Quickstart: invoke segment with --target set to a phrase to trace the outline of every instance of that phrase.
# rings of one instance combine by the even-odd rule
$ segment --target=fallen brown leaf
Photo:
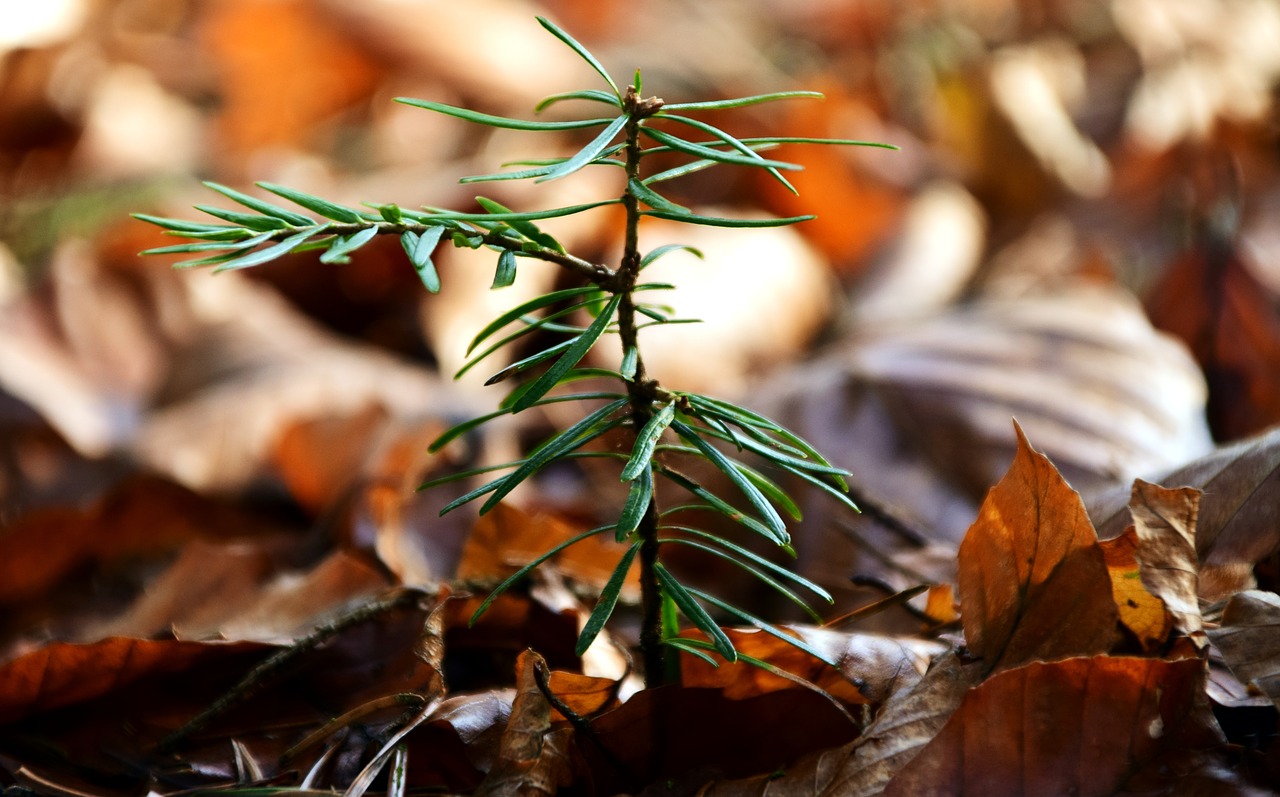
[[[1222,655],[1231,670],[1241,682],[1248,685],[1250,691],[1265,694],[1280,708],[1280,597],[1273,593],[1253,590],[1240,593],[1230,599],[1223,613],[1221,625],[1208,631],[1209,638]]]
[[[1047,660],[1108,651],[1114,641],[1117,618],[1108,570],[1083,504],[1044,455],[1034,451],[1017,424],[1019,450],[1005,478],[989,492],[978,517],[960,547],[959,586],[962,618],[968,647],[994,671],[1041,659]]]
[[[1280,467],[1280,430],[1272,430],[1229,446],[1170,471],[1149,476],[1152,482],[1169,485],[1185,485],[1202,491],[1195,528],[1195,552],[1199,561],[1197,590],[1200,600],[1214,603],[1255,585],[1253,567],[1280,549],[1280,530],[1273,521],[1276,496],[1276,474]],[[1112,537],[1121,532],[1127,523],[1131,489],[1118,486],[1092,495],[1088,504],[1101,538]]]
[[[1135,556],[1141,566],[1141,581],[1152,594],[1161,600],[1173,619],[1177,630],[1203,644],[1202,622],[1197,598],[1198,564],[1195,547],[1197,518],[1201,492],[1193,488],[1167,489],[1138,479],[1133,486],[1130,507],[1139,541]]]
[[[86,645],[54,642],[0,666],[0,722],[9,723],[37,713],[85,702],[147,679],[187,670],[198,662],[207,662],[223,657],[244,661],[245,654],[262,653],[272,648],[256,643],[211,644],[168,640],[148,640],[125,638],[110,638]]]
[[[535,667],[546,667],[546,662],[535,651],[529,650],[521,654],[517,664],[517,688],[510,715],[500,743],[497,757],[487,775],[476,791],[476,795],[486,797],[501,797],[507,795],[553,795],[572,782],[573,771],[569,755],[573,729],[566,727],[552,729],[551,705],[537,683]]]
[[[1153,780],[1168,788],[1203,765],[1199,746],[1217,734],[1215,723],[1197,697],[1201,687],[1202,664],[1197,660],[1168,661],[1100,656],[1033,663],[996,674],[970,692],[933,741],[897,774],[884,791],[885,796],[978,794],[1034,796],[1069,793],[1087,797],[1125,793],[1134,784]],[[1232,794],[1233,777],[1224,784]]]

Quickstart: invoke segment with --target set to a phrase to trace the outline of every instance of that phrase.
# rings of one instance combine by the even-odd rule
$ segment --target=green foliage
[[[792,224],[811,218],[740,219],[704,216],[665,197],[654,186],[716,165],[761,169],[790,190],[796,190],[782,174],[800,166],[760,155],[787,144],[886,145],[852,140],[797,137],[738,138],[692,115],[779,101],[818,98],[816,92],[788,91],[725,100],[668,104],[640,96],[640,74],[624,92],[594,56],[556,25],[539,17],[540,24],[580,56],[608,86],[550,95],[535,110],[573,100],[607,106],[611,116],[552,122],[501,117],[426,100],[401,98],[396,101],[484,126],[530,131],[566,131],[599,128],[589,142],[567,157],[507,164],[518,169],[468,178],[462,182],[561,179],[590,167],[622,168],[626,176],[622,197],[544,210],[516,212],[485,196],[475,198],[479,210],[405,209],[385,203],[361,211],[279,185],[257,185],[320,219],[211,182],[204,185],[245,209],[196,206],[218,222],[203,223],[136,214],[137,218],[193,243],[149,249],[146,254],[193,253],[200,257],[177,264],[227,270],[259,266],[294,252],[319,249],[322,263],[342,263],[378,235],[398,235],[409,262],[430,293],[443,287],[432,257],[441,244],[496,252],[493,289],[513,285],[521,258],[554,263],[577,275],[584,285],[541,295],[500,315],[476,334],[459,375],[537,332],[563,338],[497,371],[487,382],[514,384],[499,410],[456,426],[431,444],[433,452],[488,420],[556,402],[575,401],[589,408],[580,420],[552,436],[516,462],[450,475],[422,487],[506,471],[446,505],[444,513],[482,498],[481,515],[553,462],[591,456],[620,462],[620,479],[631,486],[615,521],[583,533],[530,562],[496,588],[476,614],[542,562],[564,548],[610,530],[624,549],[579,638],[578,653],[584,652],[615,611],[626,576],[639,559],[646,635],[642,635],[647,675],[656,684],[668,670],[662,652],[668,647],[701,656],[710,648],[732,662],[738,655],[707,609],[750,624],[808,650],[803,642],[713,595],[684,584],[662,564],[662,548],[675,544],[730,563],[818,618],[798,589],[828,603],[832,598],[818,586],[714,531],[667,522],[672,516],[695,511],[724,516],[794,555],[784,516],[799,520],[799,507],[767,471],[811,483],[856,510],[845,494],[844,471],[832,466],[812,446],[767,417],[725,401],[667,388],[646,376],[638,331],[648,326],[690,322],[662,308],[635,302],[636,294],[674,286],[638,283],[641,270],[665,254],[683,249],[701,257],[699,251],[676,243],[642,253],[638,247],[639,226],[645,217],[724,227],[762,227]],[[571,254],[536,222],[580,213],[617,203],[626,210],[626,249],[618,266],[588,262]],[[677,468],[682,461],[700,461],[721,474],[733,490],[720,496]],[[587,354],[613,336],[621,340],[617,370],[580,366]],[[617,381],[621,392],[557,393],[570,382],[602,376]],[[592,442],[618,429],[629,429],[633,440],[629,454],[597,450]],[[645,176],[646,157],[660,153],[684,155],[686,163]],[[662,509],[657,502],[659,480],[689,495],[692,502]],[[677,637],[679,614],[707,637],[705,643]],[[591,318],[584,326],[566,322],[576,315]],[[539,368],[532,380],[512,379]]]

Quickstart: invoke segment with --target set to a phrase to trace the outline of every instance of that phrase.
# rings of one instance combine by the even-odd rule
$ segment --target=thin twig
[[[201,731],[211,722],[255,693],[273,677],[284,671],[304,654],[315,649],[344,630],[390,610],[420,601],[426,594],[419,591],[401,588],[382,598],[364,604],[319,627],[311,633],[267,658],[256,666],[229,690],[202,712],[162,740],[156,750],[161,753],[170,752],[192,735]]]
[[[535,681],[540,691],[551,706],[564,716],[577,733],[594,744],[600,751],[606,762],[631,786],[639,783],[635,773],[606,746],[587,718],[578,714],[556,695],[551,688],[549,680],[550,673],[543,660],[537,659],[534,664]]]

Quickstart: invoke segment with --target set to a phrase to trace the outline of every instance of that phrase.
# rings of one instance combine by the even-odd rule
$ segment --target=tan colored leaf
[[[998,673],[970,692],[937,737],[896,776],[883,793],[888,797],[915,795],[999,795],[1037,797],[1050,794],[1113,795],[1140,778],[1164,779],[1166,787],[1193,769],[1194,757],[1189,755],[1216,726],[1196,700],[1201,686],[1202,664],[1194,658],[1175,661],[1101,656],[1035,663]]]
[[[1161,600],[1173,618],[1177,630],[1203,643],[1202,621],[1197,597],[1198,565],[1195,547],[1196,525],[1201,491],[1192,488],[1168,489],[1138,479],[1134,482],[1130,507],[1139,543],[1135,555],[1141,566],[1141,580],[1150,592]]]
[[[850,753],[829,781],[818,783],[811,793],[836,797],[864,797],[880,794],[893,776],[920,752],[944,726],[968,690],[981,681],[983,668],[981,663],[964,664],[955,653],[950,653],[936,660],[921,680],[910,689],[894,695],[852,747]],[[814,776],[806,772],[796,776],[807,779]],[[820,771],[831,772],[826,765]]]
[[[1143,584],[1142,575],[1136,555],[1139,545],[1138,533],[1131,526],[1122,536],[1100,543],[1110,576],[1113,596],[1118,612],[1120,623],[1134,635],[1144,652],[1150,652],[1162,645],[1172,627],[1172,618],[1161,600],[1149,592]]]
[[[569,741],[572,736],[572,728],[552,729],[550,704],[538,686],[534,669],[537,665],[546,668],[546,662],[535,652],[528,650],[521,654],[517,662],[517,691],[511,709],[511,714],[501,739],[497,759],[476,792],[477,795],[553,795],[572,781],[572,771],[569,756]]]
[[[1006,476],[990,492],[959,550],[959,589],[965,637],[970,649],[993,671],[1037,660],[1107,652],[1114,640],[1117,618],[1107,566],[1078,494],[1070,488],[1045,456],[1033,450],[1017,424],[1019,450]]]
[[[1280,429],[1274,429],[1214,452],[1168,472],[1155,474],[1150,480],[1159,484],[1184,485],[1202,490],[1195,527],[1195,551],[1199,561],[1198,594],[1201,600],[1212,604],[1254,586],[1253,566],[1280,549],[1280,528],[1274,521],[1280,459]],[[1101,537],[1116,536],[1127,524],[1131,490],[1117,487],[1093,496],[1088,503]]]
[[[1209,629],[1208,634],[1213,644],[1220,652],[1233,673],[1253,691],[1264,694],[1280,707],[1280,597],[1273,593],[1254,590],[1240,593],[1232,597],[1224,610],[1220,627]]]

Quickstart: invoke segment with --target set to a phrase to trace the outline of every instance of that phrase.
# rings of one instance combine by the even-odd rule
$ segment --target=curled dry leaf
[[[1195,534],[1195,552],[1199,562],[1197,595],[1202,600],[1212,604],[1254,586],[1253,567],[1280,549],[1280,529],[1274,522],[1275,505],[1280,484],[1280,429],[1271,431],[1223,448],[1176,469],[1147,477],[1160,484],[1189,486],[1201,490]],[[1094,495],[1089,501],[1090,511],[1102,538],[1118,535],[1126,525],[1130,489],[1115,487]]]
[[[850,350],[851,367],[901,402],[898,410],[916,426],[917,435],[947,473],[967,474],[970,489],[983,489],[994,481],[1014,441],[1006,430],[1009,416],[1016,415],[1075,484],[1137,474],[1204,453],[1211,445],[1201,416],[1206,394],[1198,369],[1178,344],[1153,330],[1132,298],[1114,287],[1080,285],[1059,295],[1008,300],[988,300],[906,328],[879,329]]]
[[[553,795],[572,782],[572,765],[569,757],[573,732],[571,728],[552,729],[551,705],[537,683],[535,667],[546,667],[546,661],[531,649],[521,654],[517,662],[517,691],[493,766],[475,793],[479,796],[488,797],[511,795]]]
[[[1117,616],[1106,563],[1078,494],[1069,487],[1046,457],[1032,449],[1021,429],[1015,424],[1020,448],[1007,474],[989,493],[959,552],[959,594],[967,646],[994,671],[1041,659],[1052,659],[1106,652],[1114,641]]]
[[[1141,566],[1141,581],[1152,594],[1159,598],[1172,616],[1177,630],[1203,644],[1202,622],[1197,598],[1198,566],[1195,548],[1196,525],[1201,492],[1193,488],[1168,489],[1138,479],[1133,485],[1130,506],[1139,543],[1136,552],[1136,557]]]
[[[996,674],[970,692],[936,737],[902,769],[884,791],[885,796],[986,794],[1034,797],[1049,794],[1114,795],[1138,784],[1168,786],[1206,765],[1199,751],[1205,740],[1217,737],[1216,726],[1199,698],[1202,664],[1196,659],[1168,661],[1100,656],[1030,664]]]
[[[1074,487],[1104,489],[1125,478],[1176,465],[1207,451],[1211,445],[1203,417],[1205,387],[1197,366],[1178,344],[1155,331],[1131,296],[1114,287],[1077,284],[1049,296],[981,300],[928,320],[855,331],[836,352],[805,366],[780,372],[752,396],[752,404],[806,438],[823,442],[823,452],[835,463],[852,471],[863,492],[894,509],[937,545],[959,544],[985,491],[1000,478],[1017,446],[1008,418],[1016,416]],[[903,586],[914,583],[873,558],[867,547],[888,554],[895,566],[916,549],[865,520],[855,521],[868,546],[851,546],[843,534],[819,531],[837,527],[829,501],[805,500],[806,522],[797,534],[800,572],[835,591],[852,573],[867,572]],[[954,581],[953,553],[919,574],[934,582]]]
[[[964,663],[955,652],[936,658],[925,675],[913,684],[894,693],[859,738],[845,745],[809,755],[787,769],[783,776],[717,782],[707,789],[706,794],[722,797],[752,797],[768,795],[796,795],[832,797],[870,797],[881,794],[891,779],[928,744],[946,723],[968,690],[979,683],[982,677],[982,663]]]
[[[1253,590],[1240,593],[1232,597],[1224,610],[1220,627],[1208,631],[1210,640],[1220,652],[1233,673],[1253,691],[1264,693],[1280,708],[1280,597],[1273,593]]]

